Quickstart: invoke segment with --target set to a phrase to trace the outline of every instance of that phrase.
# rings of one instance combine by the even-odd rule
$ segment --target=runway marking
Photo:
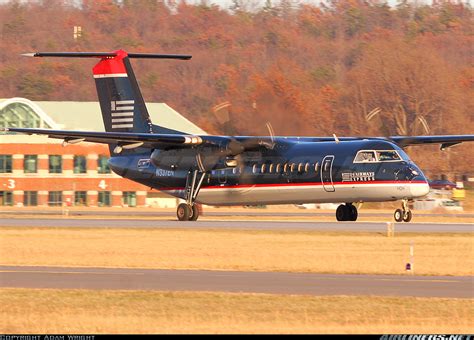
[[[145,273],[120,273],[114,272],[116,273],[96,272],[70,272],[52,271],[30,270],[0,270],[0,273],[29,273],[50,274],[84,274],[105,275],[145,275]]]
[[[0,273],[31,273],[54,274],[83,274],[106,275],[134,275],[138,276],[148,274],[144,272],[128,272],[124,273],[112,272],[108,273],[104,272],[69,271],[53,271],[31,270],[0,270]],[[409,279],[399,278],[395,279],[387,278],[373,278],[370,280],[377,281],[400,282],[421,282],[444,283],[458,283],[463,282],[458,280],[440,279]],[[313,274],[318,276],[318,279],[325,280],[336,280],[340,281],[343,280],[347,281],[360,280],[367,280],[367,278],[361,277],[329,277],[319,276],[326,274],[314,273],[306,273],[310,275]],[[212,276],[217,277],[233,277],[235,274],[229,274],[211,273]],[[190,270],[180,274],[189,275],[193,275],[199,271]],[[150,269],[151,271],[158,270],[158,271],[163,270],[167,271],[167,269]],[[249,274],[258,274],[262,272],[248,272]],[[275,274],[279,274],[281,272],[274,272]],[[297,275],[302,273],[291,273]],[[330,275],[338,275],[336,274],[327,274]],[[344,275],[352,275],[350,274],[341,274]],[[129,269],[133,270],[135,269],[131,268]]]
[[[458,283],[463,281],[454,280],[450,280],[434,279],[391,279],[376,279],[374,280],[385,281],[390,281],[394,282],[398,281],[405,282],[430,282],[449,283]]]

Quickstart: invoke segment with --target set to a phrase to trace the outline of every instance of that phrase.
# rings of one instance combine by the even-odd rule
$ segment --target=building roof
[[[104,127],[99,102],[91,102],[53,101],[38,101],[34,102],[24,98],[0,99],[0,128],[11,126],[45,128],[71,130],[100,131],[104,131]],[[154,124],[162,126],[169,129],[181,131],[186,133],[202,135],[207,133],[181,115],[166,104],[162,103],[147,103],[146,105],[151,119]],[[45,142],[52,143],[59,142],[40,136],[28,136],[22,135],[5,137],[0,134],[0,143],[17,143],[21,142],[38,143]]]
[[[61,129],[97,131],[104,131],[104,127],[100,107],[98,102],[71,102],[49,101],[39,101],[34,102],[55,121]],[[204,131],[164,103],[147,103],[146,105],[151,119],[153,123],[170,129],[177,130],[191,134],[206,134]]]

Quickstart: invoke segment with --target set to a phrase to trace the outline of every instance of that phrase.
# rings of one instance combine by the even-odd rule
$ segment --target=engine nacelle
[[[151,153],[151,162],[157,167],[164,169],[174,170],[181,169],[198,169],[205,171],[229,168],[235,166],[237,163],[232,160],[227,158],[225,151],[216,147],[205,147],[207,148],[195,149],[187,149],[189,148],[164,150],[156,149]]]

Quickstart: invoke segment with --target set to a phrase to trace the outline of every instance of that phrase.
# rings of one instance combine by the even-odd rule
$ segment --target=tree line
[[[268,1],[258,8],[249,0],[234,0],[228,9],[206,2],[191,5],[185,1],[129,0],[116,1],[104,0],[44,0],[27,2],[13,1],[0,4],[0,98],[19,96],[35,100],[59,100],[96,101],[95,85],[91,82],[92,60],[43,59],[37,60],[19,57],[21,53],[32,51],[109,51],[119,49],[136,52],[187,53],[194,55],[191,61],[165,61],[133,60],[133,66],[146,101],[165,102],[210,133],[257,135],[268,134],[265,122],[270,122],[276,135],[332,135],[371,136],[474,133],[474,32],[473,11],[469,4],[458,1],[434,1],[431,5],[403,0],[392,6],[377,0],[329,0],[314,4],[300,3],[295,0]],[[474,157],[468,146],[460,146],[443,153],[432,147],[411,148],[410,153],[430,174],[472,172]]]

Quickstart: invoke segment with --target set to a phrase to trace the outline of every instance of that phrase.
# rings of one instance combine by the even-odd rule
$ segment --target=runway
[[[329,231],[370,232],[387,232],[387,222],[324,222],[280,221],[243,221],[207,220],[181,222],[172,220],[130,219],[116,219],[103,217],[99,219],[81,218],[39,218],[0,218],[0,227],[32,227],[36,228],[45,227],[70,227],[93,228],[188,228],[196,229],[223,228],[240,229],[263,230],[296,230]],[[395,223],[395,232],[442,232],[471,233],[474,231],[474,224],[470,223]]]
[[[307,210],[303,209],[299,211],[267,211],[264,209],[255,209],[249,208],[244,211],[231,211],[205,210],[205,217],[219,217],[224,218],[228,216],[251,217],[308,217],[312,216],[319,217],[335,217],[335,212]],[[156,210],[148,211],[128,209],[124,211],[92,210],[80,210],[72,209],[67,211],[69,216],[102,216],[107,218],[114,217],[147,217],[151,218],[155,217],[160,218],[174,216],[175,211],[164,211]],[[0,209],[0,215],[11,216],[33,215],[45,217],[52,216],[59,216],[64,215],[64,209],[49,209],[45,210],[29,209],[25,208],[14,210],[4,210]],[[453,213],[445,214],[436,213],[416,212],[416,216],[425,217],[434,217],[469,218],[474,218],[474,213]],[[359,215],[363,217],[386,218],[390,219],[393,215],[393,212],[372,212],[362,211]]]
[[[0,266],[0,287],[81,289],[188,291],[232,292],[312,295],[358,295],[468,298],[474,298],[473,277],[390,275],[344,275],[301,273],[269,272],[204,271],[200,270],[168,270],[146,269],[102,268],[31,267],[27,266]]]

